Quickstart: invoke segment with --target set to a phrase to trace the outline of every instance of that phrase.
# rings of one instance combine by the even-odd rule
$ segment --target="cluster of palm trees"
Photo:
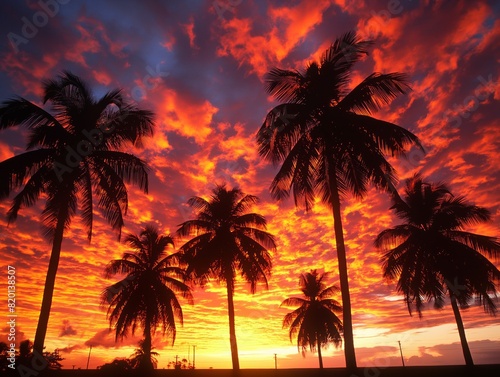
[[[176,318],[182,325],[183,319],[182,309],[175,295],[180,294],[192,304],[192,297],[189,286],[185,284],[186,279],[202,286],[212,279],[226,285],[227,292],[230,340],[233,368],[239,369],[239,363],[236,338],[234,304],[233,300],[235,281],[237,272],[250,284],[251,292],[255,292],[259,282],[263,282],[267,288],[267,278],[272,266],[270,251],[276,248],[274,237],[266,231],[266,221],[264,217],[248,211],[257,200],[255,196],[245,195],[238,188],[228,189],[222,185],[215,188],[209,200],[195,196],[187,202],[197,210],[197,218],[181,223],[176,234],[180,237],[193,236],[176,253],[166,254],[167,245],[173,245],[173,238],[169,236],[162,236],[156,228],[148,225],[138,236],[130,235],[125,240],[135,252],[126,252],[121,259],[112,261],[106,268],[105,273],[108,278],[116,274],[124,275],[123,279],[105,289],[102,295],[103,304],[109,305],[109,319],[116,332],[116,340],[126,337],[130,328],[133,334],[138,325],[143,329],[144,340],[141,348],[145,356],[142,368],[152,369],[151,358],[152,337],[157,327],[161,326],[164,334],[174,343],[176,334]]]
[[[347,87],[354,64],[366,54],[371,42],[362,40],[354,33],[347,33],[335,41],[318,62],[311,62],[303,72],[273,68],[266,77],[268,92],[277,100],[283,102],[269,112],[257,135],[260,155],[280,167],[270,187],[272,196],[278,200],[288,197],[292,191],[295,203],[309,209],[317,197],[332,209],[343,311],[342,319],[346,367],[353,370],[356,366],[346,252],[341,219],[341,203],[348,193],[359,199],[365,195],[370,185],[387,192],[393,197],[396,214],[409,223],[381,234],[374,243],[387,251],[384,258],[384,275],[398,280],[398,291],[403,292],[408,305],[415,302],[420,313],[422,299],[435,299],[438,307],[442,305],[444,290],[449,290],[452,304],[460,328],[457,300],[464,308],[476,293],[490,313],[495,313],[495,305],[488,295],[496,292],[495,283],[500,277],[500,271],[482,255],[496,258],[500,256],[500,244],[497,239],[465,232],[463,227],[490,219],[487,209],[467,205],[462,197],[455,199],[447,189],[438,184],[447,194],[443,197],[435,199],[435,185],[424,183],[418,174],[408,182],[405,206],[396,189],[396,173],[384,155],[403,156],[407,147],[423,148],[414,134],[394,124],[371,117],[379,108],[410,89],[406,76],[400,73],[371,74],[349,91]],[[473,363],[468,351],[462,326],[461,338],[467,365]],[[465,264],[472,258],[481,269],[472,272]],[[458,292],[450,286],[449,281],[458,281],[462,289]],[[454,263],[453,267],[444,265],[445,261]],[[410,187],[417,187],[413,196]],[[436,217],[442,222],[436,224]]]
[[[428,183],[417,175],[407,183],[404,199],[399,196],[395,171],[385,156],[402,156],[409,147],[422,148],[417,137],[403,128],[372,116],[379,108],[410,90],[407,77],[401,73],[371,74],[350,91],[348,87],[354,65],[366,55],[371,42],[361,40],[355,33],[347,33],[336,40],[318,62],[311,62],[303,72],[273,68],[266,77],[267,92],[281,103],[269,112],[256,136],[260,155],[280,167],[269,189],[274,199],[281,200],[293,194],[295,204],[310,209],[317,197],[331,208],[333,216],[342,306],[330,297],[335,288],[324,286],[324,277],[313,271],[300,277],[300,285],[306,299],[290,298],[283,305],[301,305],[285,317],[284,325],[290,328],[291,339],[297,334],[299,347],[319,350],[329,342],[339,346],[343,338],[346,367],[352,369],[356,366],[346,250],[341,219],[341,205],[349,194],[362,199],[371,185],[389,193],[394,203],[392,208],[405,223],[381,233],[374,242],[383,252],[384,275],[398,282],[397,290],[404,294],[410,314],[414,305],[420,315],[424,301],[432,299],[437,307],[443,306],[445,294],[449,296],[458,325],[466,362],[472,364],[458,307],[465,307],[477,296],[491,314],[497,309],[491,295],[496,292],[495,282],[500,278],[499,270],[485,257],[498,258],[500,246],[496,238],[468,233],[464,227],[491,219],[488,210],[465,203],[464,197],[454,197],[445,185]],[[7,215],[10,222],[15,220],[20,209],[34,205],[41,198],[46,199],[41,220],[52,248],[33,350],[42,354],[63,237],[78,209],[91,241],[94,212],[96,207],[120,237],[128,202],[127,184],[134,184],[148,192],[148,170],[145,161],[123,151],[127,144],[142,146],[144,138],[153,134],[153,114],[130,103],[117,90],[106,93],[101,99],[95,100],[86,84],[75,75],[65,71],[58,79],[44,82],[44,104],[51,103],[50,112],[21,97],[4,102],[0,109],[0,129],[22,125],[28,130],[27,152],[0,162],[0,199],[5,199],[18,189]],[[233,369],[239,368],[234,320],[234,281],[238,273],[247,281],[253,293],[261,281],[265,286],[272,266],[270,253],[276,246],[274,237],[266,231],[266,219],[249,211],[258,198],[221,185],[215,187],[210,198],[194,197],[187,202],[197,211],[196,218],[180,224],[176,236],[189,239],[176,253],[168,254],[167,250],[173,239],[148,226],[138,236],[130,235],[125,240],[134,251],[107,265],[106,275],[125,274],[125,278],[105,290],[101,299],[109,306],[108,315],[119,339],[141,326],[144,336],[143,351],[151,357],[151,339],[158,326],[174,342],[176,332],[175,319],[182,321],[182,310],[176,295],[181,294],[189,303],[192,299],[188,283],[202,284],[214,280],[226,285]],[[311,318],[325,318],[312,326]],[[342,321],[335,315],[342,310]]]

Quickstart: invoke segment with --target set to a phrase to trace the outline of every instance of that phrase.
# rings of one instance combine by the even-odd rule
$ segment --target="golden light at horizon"
[[[111,3],[99,8],[91,2],[70,2],[16,54],[5,37],[0,53],[0,102],[19,94],[40,104],[41,80],[54,77],[63,69],[70,69],[88,81],[97,96],[118,87],[127,99],[138,84],[146,92],[137,104],[156,113],[156,135],[144,142],[144,148],[127,150],[150,163],[149,194],[128,185],[129,206],[122,235],[138,233],[144,225],[154,223],[166,234],[174,234],[179,224],[194,215],[185,202],[193,195],[208,196],[213,185],[224,181],[260,198],[254,209],[265,217],[277,243],[268,291],[260,284],[254,296],[240,279],[235,294],[237,340],[242,368],[274,368],[274,353],[280,368],[317,367],[317,355],[302,357],[281,323],[288,309],[278,307],[285,298],[299,295],[298,274],[314,269],[330,272],[329,283],[339,285],[332,211],[318,200],[309,212],[294,206],[293,198],[279,202],[271,199],[268,188],[278,168],[259,158],[255,136],[266,114],[275,104],[265,93],[264,74],[271,68],[301,69],[313,59],[318,59],[334,38],[351,28],[376,39],[371,52],[354,70],[351,86],[372,72],[402,71],[410,74],[413,91],[375,115],[411,130],[419,136],[427,153],[411,151],[406,159],[388,158],[398,172],[401,183],[418,170],[434,181],[446,181],[453,191],[492,211],[493,222],[471,227],[470,231],[493,236],[500,235],[500,128],[497,123],[500,94],[498,59],[500,21],[497,8],[492,2],[425,5],[420,2],[405,2],[401,14],[391,16],[381,28],[370,27],[374,14],[387,8],[387,2],[345,4],[341,1],[299,1],[291,5],[286,2],[263,6],[244,1],[220,17],[207,3],[190,6],[145,3],[118,8]],[[462,363],[451,305],[435,311],[429,304],[422,319],[410,315],[394,284],[383,279],[379,255],[372,242],[379,232],[398,223],[387,195],[372,188],[361,201],[348,195],[342,201],[342,218],[348,255],[350,286],[358,365],[400,365],[398,339],[402,344],[408,365]],[[105,265],[129,249],[97,212],[90,244],[78,215],[73,219],[64,239],[46,341],[47,350],[62,349],[64,368],[85,368],[92,343],[91,368],[133,353],[142,331],[116,344],[98,296],[106,286],[117,280],[102,277]],[[43,237],[39,226],[44,200],[33,207],[22,209],[16,222],[10,224],[0,215],[0,246],[3,266],[14,265],[17,271],[18,342],[34,338],[51,247]],[[159,355],[159,368],[164,368],[177,356],[187,358],[195,344],[197,368],[231,368],[226,292],[225,287],[214,282],[194,288],[194,306],[180,299],[184,313],[184,327],[179,326],[174,347],[157,333],[153,342]],[[462,311],[468,339],[476,363],[495,362],[500,344],[500,326],[497,319],[486,314],[479,306]],[[0,131],[0,161],[25,152],[25,130],[17,128]],[[10,18],[0,25],[3,35],[21,29],[20,19],[32,14],[37,4],[5,4]],[[324,350],[325,367],[344,366],[343,348]],[[141,84],[146,73],[158,66],[167,74],[148,86]],[[482,87],[488,97],[476,97],[476,110],[464,105]],[[0,213],[6,215],[11,202],[0,201]],[[490,83],[483,87],[478,77],[490,78]],[[186,240],[175,239],[175,252]],[[458,128],[449,119],[461,120]]]

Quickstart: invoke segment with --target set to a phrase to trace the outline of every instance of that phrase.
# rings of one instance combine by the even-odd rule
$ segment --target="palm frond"
[[[122,147],[126,143],[130,143],[137,147],[143,147],[143,138],[153,136],[154,130],[154,118],[155,114],[151,111],[139,109],[131,105],[121,106],[119,110],[114,112],[108,113],[103,115],[100,120],[100,128],[105,130],[106,140],[110,147],[117,149]]]
[[[76,106],[87,106],[93,103],[93,100],[90,89],[86,83],[74,74],[68,71],[63,71],[56,80],[45,80],[43,84],[44,88],[43,104],[50,100],[52,102],[57,106],[70,108]]]
[[[205,220],[194,219],[190,220],[184,222],[180,224],[178,229],[175,234],[180,237],[184,237],[199,233],[200,232],[209,232],[214,230],[214,224],[210,222]]]
[[[290,103],[284,103],[276,106],[267,114],[263,124],[256,135],[260,155],[276,164],[282,161],[302,136],[304,136],[310,122],[309,118],[310,116],[303,105]]]
[[[285,299],[280,305],[280,307],[286,306],[290,307],[297,306],[301,306],[308,303],[309,301],[299,297],[292,297]]]
[[[141,270],[141,260],[134,257],[135,261],[127,259],[120,259],[111,261],[106,267],[104,271],[105,271],[104,278],[108,279],[117,274],[128,274],[132,272]]]
[[[497,238],[488,236],[480,235],[464,231],[456,230],[450,230],[446,232],[446,233],[449,238],[453,240],[464,244],[471,248],[480,252],[487,255],[492,258],[500,258],[500,243]]]
[[[209,203],[206,199],[199,197],[195,196],[195,197],[190,198],[187,203],[197,211],[204,211],[208,208],[210,204]]]
[[[53,242],[54,233],[57,226],[60,223],[64,224],[64,230],[67,230],[76,211],[77,205],[77,196],[76,185],[74,185],[74,179],[79,175],[75,168],[75,173],[71,173],[72,177],[69,179],[62,182],[62,183],[50,181],[46,190],[48,197],[44,208],[42,212],[42,223],[43,233],[46,239]]]
[[[370,115],[376,112],[385,105],[390,104],[391,101],[401,94],[406,94],[410,91],[410,87],[408,83],[408,76],[401,73],[391,73],[385,74],[377,73],[373,73],[367,77],[352,90],[339,102],[338,106],[342,111],[351,112],[357,112]]]
[[[11,207],[7,213],[8,222],[10,223],[16,220],[19,210],[23,207],[29,207],[35,204],[45,190],[46,184],[52,177],[51,170],[46,165],[38,169],[28,180],[21,191],[14,197]]]
[[[108,151],[94,151],[92,157],[103,162],[114,170],[114,171],[124,182],[136,184],[144,193],[148,193],[148,166],[146,162],[131,154],[118,151],[106,150]]]
[[[0,200],[7,198],[11,193],[14,190],[22,186],[29,178],[29,177],[42,168],[42,172],[47,172],[47,167],[52,167],[51,160],[51,156],[54,150],[46,149],[36,149],[38,150],[29,151],[17,156],[12,157],[0,162]]]
[[[372,46],[374,42],[367,40],[362,40],[355,31],[350,31],[345,33],[335,40],[331,47],[326,50],[321,60],[321,64],[324,65],[329,63],[345,71],[349,71],[355,63],[359,61],[364,56],[368,54],[368,48]]]
[[[118,234],[118,240],[121,236],[121,230],[124,224],[123,216],[125,215],[128,207],[128,195],[127,190],[123,182],[118,175],[115,170],[105,164],[101,164],[98,169],[93,170],[96,180],[94,184],[96,193],[98,198],[98,207],[103,213],[106,220]]]
[[[82,175],[77,191],[80,193],[81,201],[81,215],[82,221],[84,225],[87,229],[87,233],[88,241],[91,241],[93,225],[93,201],[91,175],[89,172],[90,168],[86,162],[84,162],[85,170]]]
[[[254,213],[247,213],[240,216],[237,216],[234,220],[235,225],[236,225],[243,228],[250,227],[255,227],[258,229],[263,229],[265,230],[267,226],[267,222],[264,216]]]
[[[401,224],[389,229],[382,231],[375,239],[374,243],[375,247],[383,250],[387,250],[392,247],[402,243],[418,230],[410,225],[405,224]]]
[[[303,77],[299,72],[295,71],[285,70],[277,68],[272,68],[264,77],[266,91],[278,101],[295,102],[298,100],[297,95],[297,90],[303,81]]]
[[[243,216],[247,210],[248,211],[254,204],[258,203],[259,198],[253,195],[244,195],[236,204],[234,207],[233,211],[234,215],[239,216]]]
[[[21,97],[17,97],[3,102],[0,108],[0,129],[3,129],[16,126],[23,126],[30,130],[35,130],[41,127],[49,128],[49,126],[61,129],[63,128],[58,121],[49,113],[35,104]]]

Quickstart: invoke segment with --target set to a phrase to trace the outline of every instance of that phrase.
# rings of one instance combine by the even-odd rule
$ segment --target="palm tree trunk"
[[[468,344],[466,337],[464,326],[460,313],[460,311],[455,297],[451,291],[450,293],[451,303],[456,321],[459,334],[463,352],[466,365],[470,366],[474,365],[471,353]]]
[[[334,173],[330,173],[329,185],[331,198],[331,203],[333,210],[334,226],[337,252],[339,269],[339,274],[341,293],[342,299],[343,317],[344,350],[345,356],[346,368],[351,369],[356,368],[356,359],[354,346],[352,320],[351,307],[349,288],[346,255],[340,208],[340,199],[338,191],[337,181]]]
[[[235,327],[235,317],[233,297],[233,289],[232,282],[229,281],[229,279],[226,279],[227,290],[228,302],[229,329],[230,335],[230,343],[232,360],[233,370],[239,370],[239,362],[237,345]]]
[[[60,216],[57,223],[54,235],[52,250],[49,262],[48,272],[47,272],[39,319],[36,331],[33,349],[33,351],[41,355],[43,354],[44,343],[46,335],[52,302],[56,276],[60,255],[63,237],[65,217]]]
[[[323,369],[323,363],[321,349],[321,344],[318,336],[317,339],[318,354],[319,362],[319,368],[322,369]]]

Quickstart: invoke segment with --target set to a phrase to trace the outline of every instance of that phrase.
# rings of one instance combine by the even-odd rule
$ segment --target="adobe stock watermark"
[[[16,271],[15,267],[8,265],[7,270],[7,315],[9,328],[9,332],[7,336],[7,341],[10,343],[6,343],[7,349],[8,347],[7,354],[8,368],[15,369],[15,365],[16,361],[15,359],[16,337],[16,320],[17,316],[16,307]]]
[[[373,11],[374,10],[370,11],[371,17],[368,24],[368,38],[374,38],[378,36],[389,21],[395,16],[400,14],[405,10],[404,6],[401,1],[397,0],[388,0],[387,4],[385,9],[382,9],[377,12]],[[404,2],[410,2],[413,0],[405,0]]]
[[[460,298],[463,294],[467,294],[467,286],[463,284],[462,284],[458,281],[458,277],[455,277],[453,282],[447,279],[444,280],[445,286],[447,287],[451,294],[453,294],[455,297]]]
[[[169,72],[163,71],[161,69],[161,63],[157,63],[154,71],[149,65],[145,68],[148,73],[142,78],[141,85],[137,85],[132,89],[131,94],[132,98],[137,102],[141,101],[146,97],[147,91],[154,89],[158,86],[161,79],[169,76]]]
[[[288,112],[287,106],[285,105],[282,110],[278,110],[275,108],[271,111],[273,118],[273,123],[276,123],[277,118],[282,122],[276,127],[272,128],[268,127],[263,130],[262,133],[263,138],[269,141],[273,135],[278,134],[296,118],[299,114],[297,113],[293,114]]]
[[[193,207],[188,204],[188,202],[189,198],[187,196],[183,195],[178,199],[180,200],[178,206],[177,204],[177,209],[182,222],[184,222],[190,220],[196,215],[194,210]]]
[[[22,377],[38,376],[41,371],[47,370],[49,363],[47,359],[42,355],[38,351],[34,350],[30,359],[31,365],[29,366],[24,364],[20,364],[17,368],[18,374]]]
[[[446,122],[451,121],[455,123],[451,126],[456,129],[462,125],[462,119],[468,119],[472,113],[478,109],[480,104],[486,100],[495,90],[496,83],[494,83],[492,74],[489,74],[486,80],[481,74],[476,78],[479,82],[472,94],[465,97],[462,104],[465,109],[464,111],[460,105],[455,103],[453,106],[453,113],[449,108],[445,113],[443,120]]]
[[[231,160],[222,159],[216,162],[216,166],[214,170],[213,177],[209,183],[214,184],[226,184],[231,187],[238,186],[238,183],[236,175],[243,175],[247,170],[247,162],[241,157]],[[177,207],[177,212],[183,223],[196,217],[197,213],[196,209],[189,205],[188,201],[191,198],[185,195],[180,195]]]
[[[236,11],[236,7],[242,3],[242,0],[215,0],[212,4],[212,5],[220,20],[224,20],[225,18],[224,14],[228,11],[229,11],[234,15]]]
[[[60,5],[66,5],[71,0],[39,0],[37,3],[41,10],[34,12],[30,18],[23,16],[21,19],[22,24],[20,34],[15,33],[11,31],[6,36],[17,54],[20,50],[19,45],[26,44],[38,34],[39,30],[47,25],[50,19],[56,16],[60,10]]]
[[[239,172],[245,169],[245,167],[241,160],[238,158],[235,160],[225,160],[218,163],[217,166],[218,171],[215,175],[215,181],[219,180],[223,182],[231,182],[236,183],[234,176]]]

